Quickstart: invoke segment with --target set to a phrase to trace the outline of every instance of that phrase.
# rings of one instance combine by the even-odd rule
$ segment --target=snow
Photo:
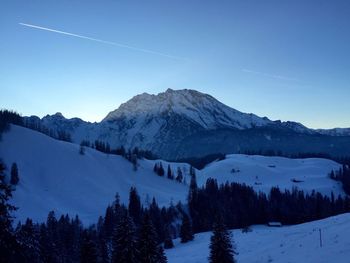
[[[298,225],[275,228],[264,226],[253,226],[251,232],[244,233],[239,229],[232,231],[232,236],[239,254],[236,257],[238,263],[263,263],[267,262],[290,263],[304,262],[313,263],[326,263],[331,262],[344,263],[348,263],[350,258],[350,240],[349,236],[350,222],[350,214],[348,213],[321,220]],[[211,232],[195,234],[195,240],[185,244],[181,244],[179,238],[174,241],[175,247],[166,251],[169,263],[177,263],[181,262],[192,263],[199,263],[208,262],[209,250],[209,245]],[[322,247],[320,247],[319,236],[319,229],[321,229],[322,239]]]
[[[336,170],[340,168],[339,164],[333,161],[319,158],[299,159],[292,159],[281,157],[270,157],[253,155],[253,156],[237,154],[227,155],[225,160],[212,163],[199,172],[197,178],[199,184],[204,184],[209,177],[217,179],[218,183],[235,182],[251,186],[257,191],[262,191],[266,193],[270,191],[271,187],[278,186],[281,190],[286,189],[292,190],[293,187],[297,187],[301,190],[310,193],[314,190],[326,195],[330,196],[332,191],[336,196],[344,194],[341,183],[335,181],[329,178],[328,174],[332,170]]]
[[[138,170],[134,171],[131,163],[119,156],[107,155],[86,147],[85,155],[79,155],[79,145],[56,140],[35,131],[12,125],[10,131],[3,134],[0,144],[0,156],[9,168],[14,161],[18,164],[20,181],[14,193],[13,203],[20,208],[15,215],[22,221],[29,217],[37,221],[44,221],[49,211],[53,210],[58,214],[67,213],[72,216],[79,215],[84,223],[88,224],[97,222],[98,216],[103,215],[108,204],[112,202],[116,193],[120,194],[122,202],[127,203],[130,187],[135,186],[140,194],[142,203],[146,205],[154,196],[160,206],[169,205],[172,200],[174,204],[179,201],[186,202],[189,181],[189,165],[184,163],[171,163],[160,160],[140,160]],[[229,156],[224,160],[211,163],[201,171],[196,170],[198,185],[204,185],[209,177],[216,178],[219,183],[232,182],[244,183],[253,187],[258,191],[268,192],[272,186],[278,186],[282,189],[291,189],[296,186],[303,190],[310,192],[314,189],[328,195],[333,191],[335,195],[344,194],[339,183],[328,178],[328,173],[333,169],[338,169],[340,165],[332,161],[324,159],[292,159],[276,157],[251,156],[235,154]],[[158,176],[153,171],[154,164],[161,161],[166,174],[168,163],[176,177],[177,166],[181,168],[186,178],[187,185]],[[303,181],[295,184],[292,179]]]
[[[123,117],[128,118],[137,118],[139,122],[141,118],[145,119],[150,116],[157,116],[162,115],[165,111],[166,113],[173,112],[185,116],[206,129],[213,129],[219,127],[228,127],[242,129],[265,125],[272,123],[270,120],[261,118],[253,114],[248,114],[240,112],[225,105],[209,95],[193,90],[183,89],[185,90],[175,90],[169,89],[165,92],[163,92],[156,95],[152,95],[145,93],[136,96],[122,105],[116,110],[109,113],[103,121],[112,121]]]
[[[350,128],[335,128],[331,129],[317,129],[316,131],[321,134],[325,135],[336,136],[350,136]]]
[[[320,142],[324,142],[327,138],[323,138],[320,134],[339,135],[349,135],[349,129],[319,130],[314,130],[296,122],[271,121],[266,117],[262,118],[256,115],[241,112],[222,103],[209,95],[190,89],[176,90],[169,89],[156,95],[144,93],[136,96],[120,105],[118,109],[111,111],[100,123],[89,123],[77,118],[67,119],[60,113],[45,116],[41,121],[38,117],[26,118],[41,124],[52,130],[64,130],[70,134],[73,142],[79,143],[83,140],[101,140],[107,142],[113,147],[118,147],[122,145],[126,148],[137,147],[144,150],[149,150],[161,158],[178,159],[185,156],[178,156],[176,151],[169,150],[173,148],[178,149],[184,139],[196,134],[201,137],[201,132],[219,129],[242,130],[263,127],[268,130],[272,129],[283,134],[292,130],[302,135],[317,135]],[[327,148],[320,149],[314,146],[306,151],[317,152],[327,151]],[[274,137],[267,134],[264,139],[276,142]],[[225,149],[219,142],[215,142],[219,149]],[[212,152],[206,152],[206,154],[215,153],[227,150],[216,150]],[[281,144],[281,150],[288,152],[288,149]],[[261,136],[251,135],[256,139],[261,140]],[[194,157],[197,153],[191,153],[188,157]],[[341,153],[332,152],[336,155]],[[161,147],[165,145],[170,147]]]
[[[58,141],[35,131],[12,125],[10,132],[3,134],[3,138],[0,144],[0,155],[9,168],[14,161],[18,165],[20,181],[14,193],[13,203],[20,208],[15,215],[22,221],[29,217],[36,221],[45,220],[49,211],[53,210],[58,214],[67,213],[74,217],[77,213],[85,224],[95,223],[100,215],[104,215],[105,209],[114,199],[115,193],[119,193],[123,202],[127,203],[130,187],[135,185],[144,204],[155,197],[160,206],[169,205],[171,201],[185,201],[188,190],[187,186],[156,175],[153,171],[153,165],[151,161],[140,161],[137,172],[133,171],[131,163],[119,156],[104,154],[86,147],[85,155],[79,155],[79,145]]]

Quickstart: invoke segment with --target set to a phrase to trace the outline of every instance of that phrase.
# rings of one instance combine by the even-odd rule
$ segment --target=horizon
[[[153,1],[146,3],[107,1],[103,3],[80,1],[47,2],[15,0],[4,2],[0,11],[0,29],[2,34],[0,70],[1,108],[14,110],[24,115],[35,115],[41,117],[58,112],[69,118],[76,117],[92,122],[99,122],[111,111],[134,96],[144,92],[156,94],[167,89],[193,89],[210,95],[226,105],[237,110],[267,117],[272,120],[295,121],[313,129],[350,128],[349,82],[350,54],[348,50],[350,21],[348,17],[350,6],[348,1],[328,2],[271,1],[264,3],[257,1],[224,1],[219,4],[205,1],[173,2]]]

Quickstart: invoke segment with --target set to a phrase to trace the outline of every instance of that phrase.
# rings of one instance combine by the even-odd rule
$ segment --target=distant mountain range
[[[149,150],[161,158],[174,160],[192,157],[199,157],[216,153],[224,153],[278,151],[286,154],[309,153],[325,153],[335,156],[341,156],[350,155],[350,129],[310,129],[299,123],[290,121],[284,122],[271,120],[266,117],[262,117],[252,114],[243,113],[225,105],[209,95],[193,90],[175,90],[170,89],[156,95],[152,95],[145,93],[136,96],[125,103],[121,104],[119,108],[111,112],[99,123],[86,122],[78,118],[67,119],[60,113],[45,116],[41,119],[35,116],[24,118],[27,123],[44,126],[55,131],[64,131],[70,134],[73,142],[79,143],[83,140],[93,141],[98,140],[107,142],[113,147],[118,147],[122,145],[126,148],[138,147],[144,150]]]

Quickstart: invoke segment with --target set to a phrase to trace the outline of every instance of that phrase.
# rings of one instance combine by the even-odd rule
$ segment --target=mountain
[[[89,123],[77,118],[67,119],[59,113],[48,115],[41,119],[35,117],[27,117],[26,121],[34,125],[39,124],[55,131],[64,131],[70,134],[73,141],[79,143],[83,140],[99,140],[107,142],[113,147],[118,147],[122,145],[126,148],[132,148],[136,147],[151,151],[158,156],[164,159],[174,160],[192,157],[199,157],[215,153],[226,153],[270,151],[279,151],[286,154],[311,153],[325,153],[336,156],[350,155],[350,130],[316,130],[310,129],[299,123],[289,121],[285,122],[268,120],[268,118],[240,112],[223,104],[210,95],[192,90],[169,90],[155,95],[144,93],[134,97],[115,110],[110,112],[100,123]]]
[[[67,214],[74,217],[77,213],[84,223],[88,224],[96,222],[99,216],[104,214],[106,208],[114,199],[115,193],[119,193],[122,202],[127,203],[130,187],[135,185],[145,206],[155,197],[160,206],[168,205],[173,201],[175,205],[178,201],[186,202],[190,180],[189,165],[185,163],[171,163],[160,160],[138,160],[138,170],[134,170],[132,164],[121,156],[105,154],[86,147],[84,156],[79,153],[79,145],[54,139],[38,132],[12,124],[10,130],[4,133],[0,142],[0,156],[8,168],[16,161],[19,172],[19,182],[13,194],[13,204],[20,207],[14,216],[23,222],[27,217],[40,222],[45,220],[49,211],[55,210],[56,215]],[[278,157],[251,156],[238,154],[227,156],[225,160],[215,161],[200,171],[196,169],[197,181],[199,186],[205,185],[207,178],[216,178],[218,183],[235,182],[251,186],[257,191],[262,191],[268,193],[273,186],[291,190],[294,186],[309,193],[314,190],[330,196],[332,191],[336,196],[344,194],[340,183],[330,179],[328,175],[331,170],[338,170],[341,166],[333,161],[325,159],[291,159]],[[169,164],[174,174],[177,169],[181,169],[187,183],[181,183],[155,174],[153,170],[154,165],[161,161],[165,170]]]
[[[136,96],[127,102],[123,104],[116,110],[109,113],[103,121],[112,122],[124,119],[130,120],[134,119],[146,123],[151,119],[160,116],[164,117],[174,115],[182,116],[203,129],[234,128],[241,129],[251,128],[257,126],[264,126],[272,122],[265,118],[261,118],[255,115],[242,113],[223,104],[211,96],[194,90],[180,90],[176,91],[169,88],[166,92],[156,95],[152,95],[145,93]]]
[[[321,134],[335,136],[350,136],[350,128],[335,128],[331,129],[317,129],[316,131],[320,133]]]

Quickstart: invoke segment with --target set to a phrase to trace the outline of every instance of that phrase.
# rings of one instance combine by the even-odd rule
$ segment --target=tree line
[[[193,225],[194,233],[212,230],[213,220],[213,215],[222,214],[224,221],[229,228],[243,228],[255,224],[265,224],[271,221],[277,221],[286,224],[297,224],[320,219],[350,211],[350,200],[349,196],[342,197],[342,196],[335,197],[333,193],[329,197],[313,191],[309,194],[297,189],[281,191],[278,187],[273,187],[268,194],[255,192],[252,187],[235,183],[228,183],[218,185],[216,180],[209,178],[203,187],[198,188],[195,182],[191,182],[188,200],[188,205]]]

